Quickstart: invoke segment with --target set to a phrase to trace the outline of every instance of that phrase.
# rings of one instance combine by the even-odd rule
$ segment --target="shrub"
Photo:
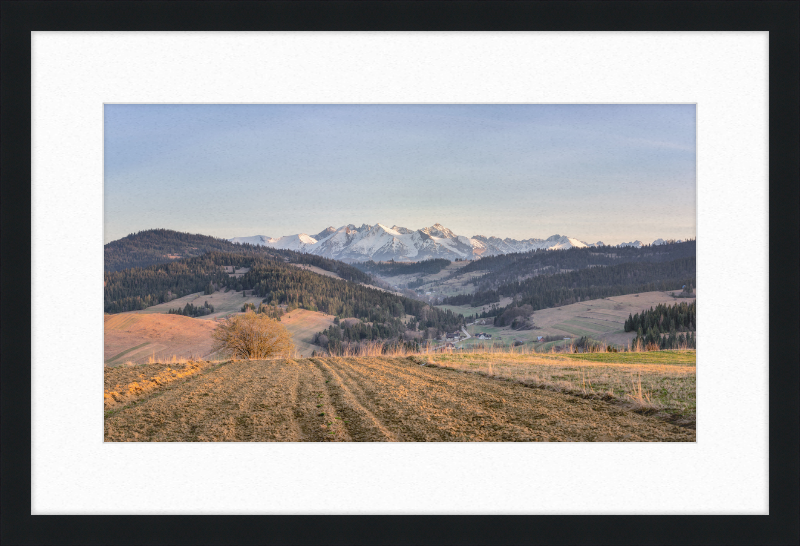
[[[214,349],[223,351],[230,354],[233,359],[256,359],[277,356],[290,356],[294,350],[294,345],[286,328],[277,321],[272,319],[265,314],[259,314],[249,311],[242,315],[237,315],[223,321],[212,335],[215,342]]]

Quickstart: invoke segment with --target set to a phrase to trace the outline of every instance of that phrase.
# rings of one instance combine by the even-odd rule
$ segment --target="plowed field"
[[[591,400],[452,370],[421,365],[422,359],[376,357],[372,358],[323,358],[232,362],[219,365],[190,365],[180,370],[171,370],[163,364],[124,369],[105,368],[106,395],[105,441],[589,441],[695,441],[695,432],[623,409],[601,400]]]

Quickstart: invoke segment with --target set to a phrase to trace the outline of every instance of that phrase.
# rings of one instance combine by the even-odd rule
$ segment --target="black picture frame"
[[[800,540],[800,473],[800,436],[798,309],[800,169],[800,2],[597,1],[483,2],[441,1],[300,1],[288,2],[152,1],[2,2],[0,18],[2,33],[1,61],[2,261],[15,266],[2,268],[2,477],[0,535],[3,544],[632,544],[797,544]],[[555,31],[769,31],[770,296],[769,515],[763,516],[262,516],[31,516],[31,317],[30,294],[31,249],[31,30],[175,31],[342,30]]]

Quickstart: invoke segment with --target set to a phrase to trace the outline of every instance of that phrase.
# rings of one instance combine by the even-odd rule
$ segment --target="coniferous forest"
[[[386,276],[405,274],[431,275],[450,265],[450,260],[434,259],[413,263],[372,261],[354,265],[314,255],[245,244],[234,244],[222,239],[163,230],[148,230],[106,245],[106,266],[104,296],[105,312],[112,313],[139,310],[193,293],[213,294],[217,290],[249,291],[263,299],[257,310],[278,317],[285,311],[299,308],[336,315],[338,323],[317,335],[316,343],[334,352],[349,344],[392,339],[413,344],[459,328],[464,322],[463,316],[430,306],[424,302],[366,286],[377,284],[369,272]],[[556,251],[541,251],[488,257],[472,262],[453,274],[482,270],[488,272],[477,279],[478,292],[445,298],[443,304],[478,306],[496,304],[475,317],[495,317],[495,325],[524,329],[531,327],[526,318],[535,310],[572,304],[581,301],[641,292],[673,290],[695,285],[695,240],[678,243],[670,242],[660,246],[576,248]],[[628,318],[625,331],[636,331],[640,343],[668,347],[694,345],[694,304],[681,303],[669,308],[662,306]],[[213,307],[187,305],[181,309],[170,309],[170,313],[196,317],[212,313]],[[341,279],[331,278],[291,265],[305,264],[338,274]],[[502,308],[497,305],[503,296],[514,298],[511,304]],[[230,266],[248,271],[234,276],[229,274]],[[176,258],[194,252],[199,256]]]
[[[632,247],[614,247],[608,246],[581,248],[572,248],[564,250],[539,250],[522,253],[513,253],[486,257],[475,261],[453,272],[448,278],[462,275],[466,273],[483,271],[487,272],[475,281],[480,290],[488,290],[525,276],[566,272],[600,266],[608,266],[626,263],[658,263],[696,256],[696,240],[689,240],[681,243],[670,242],[656,246],[646,245],[640,248]]]
[[[625,321],[624,328],[626,332],[635,331],[637,335],[633,342],[634,346],[639,343],[644,346],[651,346],[656,345],[661,349],[672,349],[681,347],[695,348],[696,302],[688,303],[684,302],[669,306],[661,304],[631,316]]]
[[[475,307],[499,302],[502,297],[513,297],[515,306],[530,304],[534,310],[571,304],[581,301],[649,291],[663,291],[680,288],[687,283],[695,284],[695,257],[678,259],[668,262],[652,263],[646,262],[621,264],[605,267],[596,267],[558,274],[534,276],[522,281],[516,281],[500,285],[495,289],[445,298],[443,303],[451,305],[470,305]]]
[[[353,265],[362,271],[387,277],[409,274],[425,274],[430,275],[439,273],[444,268],[450,265],[452,262],[446,259],[429,259],[417,262],[396,262],[392,260],[388,262],[375,262],[371,260],[366,262],[356,263]]]
[[[174,314],[192,317],[196,317],[208,315],[214,313],[214,307],[207,302],[202,306],[195,306],[189,302],[182,308],[170,309],[167,314]]]
[[[393,293],[307,271],[286,263],[281,256],[274,257],[251,254],[211,252],[202,256],[143,268],[133,268],[105,274],[105,311],[111,313],[138,310],[196,292],[210,293],[222,289],[251,291],[270,307],[284,305],[288,310],[299,308],[331,314],[341,318],[355,318],[370,323],[368,339],[386,339],[402,335],[409,327],[400,319],[405,315],[414,316],[413,327],[432,328],[443,331],[458,328],[463,322],[463,316],[432,307],[421,301],[399,296]],[[238,269],[249,268],[248,272],[236,277],[228,274],[225,269],[232,266]],[[329,332],[332,339],[337,335]]]
[[[163,229],[154,229],[135,233],[104,246],[104,268],[106,272],[115,272],[134,267],[144,268],[153,265],[180,261],[187,258],[198,257],[210,252],[223,252],[270,258],[279,258],[293,263],[311,265],[335,273],[344,279],[367,284],[374,284],[372,277],[356,268],[339,261],[317,256],[286,250],[275,249],[268,247],[237,243],[204,235],[184,233]]]

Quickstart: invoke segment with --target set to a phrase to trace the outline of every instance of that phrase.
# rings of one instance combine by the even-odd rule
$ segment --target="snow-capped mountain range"
[[[351,224],[337,228],[330,227],[315,235],[299,234],[273,238],[260,235],[245,237],[234,237],[228,240],[234,243],[244,243],[298,251],[349,262],[373,260],[378,261],[419,261],[432,258],[461,259],[473,259],[485,256],[542,249],[551,250],[603,246],[601,241],[591,244],[566,236],[554,235],[546,239],[535,238],[519,240],[478,235],[471,237],[457,235],[439,223],[430,227],[414,230],[398,226],[387,227],[381,224],[356,226]],[[624,243],[620,246],[642,246],[639,240],[629,243]],[[664,244],[664,240],[658,239],[652,244]]]

